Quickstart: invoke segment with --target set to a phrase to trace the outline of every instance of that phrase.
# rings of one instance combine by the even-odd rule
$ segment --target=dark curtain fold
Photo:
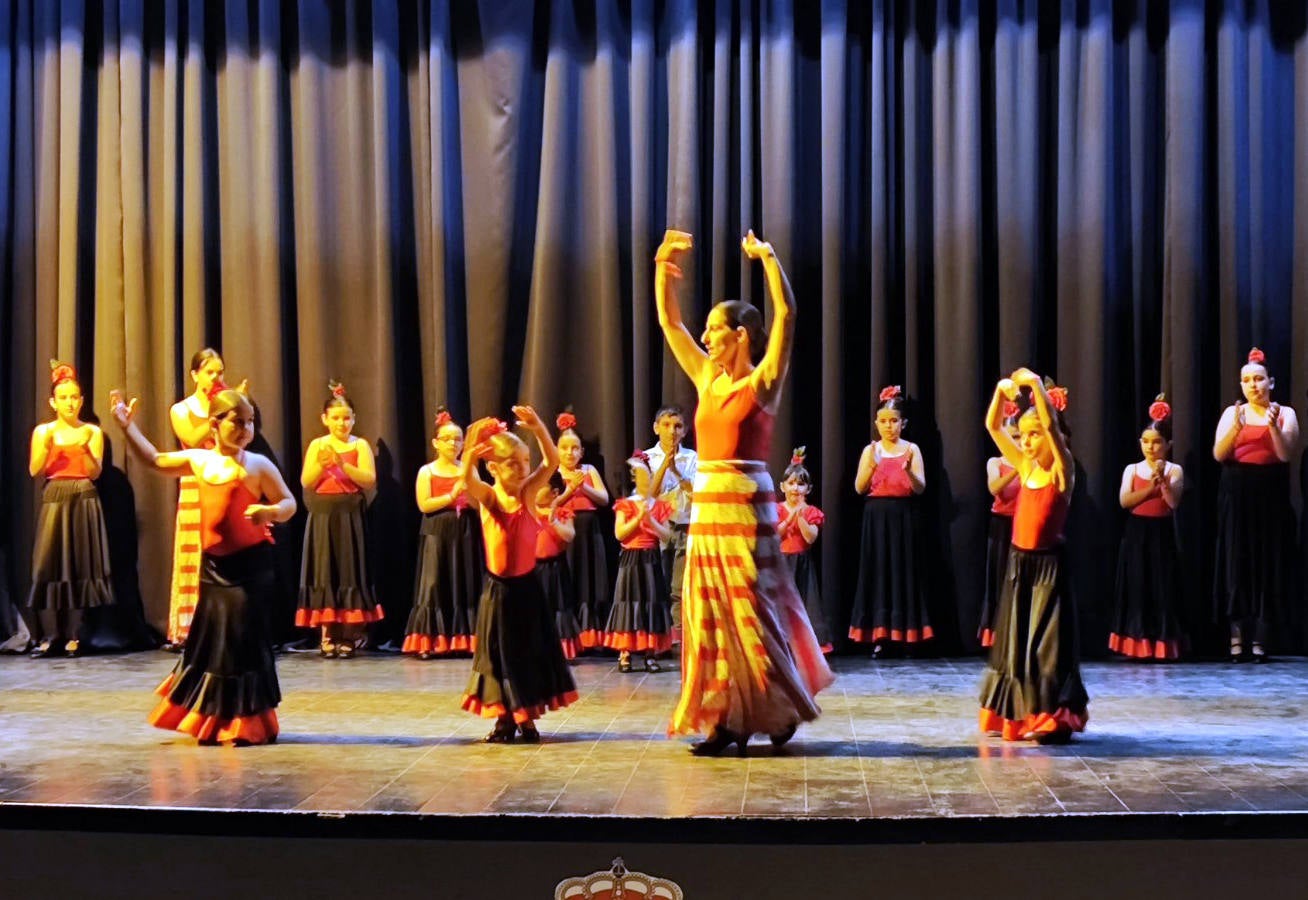
[[[1280,401],[1303,408],[1308,375],[1308,57],[1303,4],[1225,0],[754,2],[595,0],[374,3],[13,0],[0,11],[0,276],[6,361],[0,373],[6,597],[0,590],[0,641],[20,631],[11,606],[25,596],[35,494],[25,470],[28,430],[47,415],[44,359],[66,356],[82,371],[89,417],[102,413],[110,386],[141,395],[144,431],[168,444],[167,406],[188,392],[186,361],[203,344],[221,346],[232,379],[250,378],[266,444],[295,486],[304,444],[317,433],[327,378],[344,380],[358,408],[358,432],[378,444],[381,477],[373,514],[381,594],[393,624],[403,620],[413,561],[412,477],[428,455],[433,410],[445,403],[462,422],[527,400],[549,414],[573,406],[592,460],[615,487],[628,451],[649,442],[652,412],[666,401],[692,406],[693,393],[664,350],[652,309],[650,257],[668,225],[696,235],[683,312],[696,329],[715,299],[764,299],[760,273],[740,256],[738,238],[750,227],[777,246],[800,303],[797,349],[771,461],[778,470],[794,444],[807,444],[828,526],[819,545],[830,620],[844,622],[856,567],[858,507],[851,480],[879,386],[901,382],[913,400],[909,430],[927,462],[932,604],[944,650],[972,649],[982,579],[988,445],[980,419],[994,379],[1023,363],[1069,386],[1079,481],[1070,538],[1086,651],[1101,647],[1121,516],[1115,493],[1152,396],[1166,389],[1176,410],[1174,458],[1186,467],[1189,489],[1178,520],[1187,556],[1187,610],[1201,647],[1211,645],[1208,572],[1218,471],[1209,451],[1218,413],[1237,397],[1237,368],[1251,343],[1266,349]],[[174,488],[114,450],[116,469],[102,480],[122,564],[156,626],[165,619]],[[278,536],[288,610],[300,540],[295,526]]]

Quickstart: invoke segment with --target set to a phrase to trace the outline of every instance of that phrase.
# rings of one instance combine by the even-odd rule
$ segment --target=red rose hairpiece
[[[1068,403],[1068,390],[1064,387],[1056,385],[1047,389],[1047,393],[1052,406],[1061,413],[1066,410]]]
[[[561,431],[575,429],[577,425],[577,420],[574,414],[570,412],[562,412],[556,418],[556,427]]]
[[[892,385],[883,388],[880,392],[879,397],[879,402],[885,402],[901,396],[902,392],[902,387],[898,385]]]
[[[628,459],[628,464],[638,462],[642,464],[648,469],[650,466],[650,460],[648,454],[643,450],[637,448]]]
[[[1151,421],[1158,422],[1164,421],[1170,417],[1171,413],[1171,408],[1169,404],[1165,402],[1165,395],[1160,392],[1152,404],[1148,407],[1148,414]]]
[[[215,380],[206,393],[207,399],[211,402],[215,399],[217,395],[228,389],[228,387],[221,377]]]
[[[1004,419],[1014,419],[1020,414],[1021,410],[1018,404],[1012,400],[1005,400],[1002,407],[1002,415]]]
[[[435,416],[435,427],[438,429],[442,428],[446,425],[454,423],[452,417],[448,411],[442,408]]]
[[[492,419],[484,428],[483,432],[480,436],[483,440],[508,431],[508,426],[505,421],[497,419]]]
[[[76,371],[71,365],[54,360],[50,360],[51,374],[51,386],[55,387],[66,381],[76,381]]]
[[[1263,351],[1256,347],[1252,347],[1248,354],[1247,363],[1263,365],[1265,360],[1265,355]]]
[[[329,390],[334,398],[345,398],[346,394],[346,390],[344,384],[333,380],[329,380]]]
[[[806,446],[801,446],[796,448],[792,452],[792,456],[790,462],[790,466],[802,466],[806,457]]]

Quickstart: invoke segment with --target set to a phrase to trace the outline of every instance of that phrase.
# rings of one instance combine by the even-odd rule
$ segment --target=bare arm
[[[570,520],[562,520],[552,515],[548,521],[548,525],[557,537],[562,541],[570,543],[575,539],[575,524]]]
[[[596,469],[589,465],[583,465],[585,475],[578,488],[583,495],[589,498],[591,502],[597,506],[607,506],[609,502],[609,495]]]
[[[1134,477],[1135,463],[1126,467],[1123,473],[1119,493],[1119,502],[1122,508],[1130,510],[1147,500],[1156,493],[1157,488],[1152,480],[1139,490],[1134,490]]]
[[[320,457],[320,445],[324,438],[320,437],[311,440],[306,450],[300,479],[303,487],[311,490],[318,482],[322,476],[324,470],[324,466]]]
[[[375,487],[377,479],[373,452],[369,442],[357,437],[353,445],[357,452],[357,462],[352,464],[342,460],[340,466],[350,480],[361,489],[365,491],[371,490]]]
[[[1233,452],[1236,440],[1244,425],[1243,404],[1237,403],[1224,410],[1217,426],[1213,449],[1214,459],[1219,462],[1224,462],[1228,460]]]
[[[110,405],[111,413],[122,429],[129,446],[136,456],[157,472],[173,477],[180,477],[192,473],[192,460],[196,454],[207,451],[186,450],[171,452],[160,452],[142,433],[134,422],[137,401],[135,397],[129,403],[125,403],[122,392],[114,390],[110,395]]]
[[[869,488],[871,479],[876,468],[875,444],[869,444],[864,449],[861,455],[856,474],[855,485],[856,492],[860,495],[865,495]]]
[[[467,440],[464,452],[461,458],[462,476],[468,495],[479,504],[493,508],[494,502],[494,490],[481,479],[478,464],[480,459],[488,450],[485,440],[486,428],[495,420],[487,418],[471,423],[467,430]]]
[[[999,458],[992,458],[987,463],[987,486],[990,493],[997,498],[1001,492],[1018,477],[1018,469],[1010,465],[1008,472],[1003,474]]]
[[[909,458],[905,467],[905,471],[914,494],[920,494],[924,491],[926,486],[923,463],[920,450],[915,443],[909,442],[909,447],[907,451]]]
[[[1298,444],[1299,428],[1294,409],[1273,404],[1267,415],[1268,432],[1274,451],[1281,462],[1288,462]]]
[[[32,431],[29,460],[29,472],[32,478],[42,474],[46,466],[50,450],[53,444],[54,422],[38,424]]]
[[[207,418],[198,424],[193,424],[186,405],[186,400],[173,404],[170,410],[170,422],[176,436],[184,447],[196,447],[203,443],[210,433],[210,426]]]
[[[88,478],[92,480],[97,479],[103,471],[104,445],[104,438],[102,430],[98,427],[90,425],[91,431],[87,442],[88,458],[86,467]]]
[[[1175,510],[1178,506],[1184,491],[1184,475],[1181,465],[1171,464],[1166,471],[1166,477],[1162,479],[1160,486],[1160,494],[1169,507]]]
[[[818,536],[820,527],[807,521],[803,514],[801,509],[800,514],[795,517],[795,524],[799,532],[807,544],[812,545],[816,540]]]
[[[284,523],[292,517],[296,510],[296,503],[278,469],[269,459],[258,454],[247,454],[246,460],[247,472],[253,466],[258,477],[261,495],[268,502],[260,504],[251,504],[244,514],[256,524],[263,525],[273,522]]]
[[[682,322],[675,284],[683,275],[677,261],[693,247],[693,238],[687,233],[669,229],[656,253],[655,262],[655,300],[659,323],[672,354],[682,369],[697,387],[701,387],[711,379],[713,371],[707,355]]]
[[[1066,493],[1072,491],[1075,474],[1075,467],[1062,429],[1056,426],[1056,413],[1042,380],[1035,373],[1028,369],[1020,369],[1012,375],[1012,380],[1017,384],[1029,387],[1033,394],[1035,409],[1054,452],[1053,478],[1059,492]]]
[[[532,432],[536,438],[542,457],[541,462],[525,481],[522,495],[529,509],[534,510],[536,505],[530,501],[548,482],[550,477],[558,467],[558,452],[547,428],[534,409],[526,405],[514,405],[512,409],[520,424]]]
[[[619,542],[627,540],[638,530],[645,507],[643,503],[638,503],[635,509],[628,509],[625,504],[623,509],[617,512],[615,520],[615,536]]]
[[[768,293],[773,305],[773,318],[767,346],[763,357],[751,376],[761,406],[768,407],[775,401],[787,373],[793,346],[796,308],[792,289],[771,245],[758,239],[751,230],[742,241],[742,248],[749,258],[760,260],[763,266]]]
[[[985,421],[985,427],[1003,458],[1019,473],[1025,463],[1025,458],[1017,444],[1003,425],[1003,404],[1006,398],[998,382],[987,411]]]
[[[456,482],[449,493],[438,495],[431,495],[431,479],[428,467],[424,466],[420,469],[415,482],[415,496],[418,507],[422,513],[433,513],[449,507],[455,503],[460,487],[460,483]]]

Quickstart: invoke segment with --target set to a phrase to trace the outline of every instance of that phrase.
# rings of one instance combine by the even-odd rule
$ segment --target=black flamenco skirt
[[[593,510],[577,511],[574,521],[575,538],[568,547],[567,555],[574,588],[575,603],[580,627],[580,641],[583,648],[600,647],[612,600],[612,584],[609,577],[609,566],[603,530],[597,512]]]
[[[374,598],[368,562],[367,538],[363,515],[365,499],[362,493],[328,494],[305,492],[304,501],[308,514],[305,529],[299,593],[295,624],[302,627],[314,627],[330,624],[362,624],[381,620],[384,611]]]
[[[227,556],[203,555],[201,564],[200,591],[191,628],[180,660],[156,691],[163,699],[149,716],[150,723],[161,728],[185,732],[204,742],[235,741],[254,744],[274,741],[278,733],[277,708],[281,695],[265,619],[267,606],[275,601],[275,561],[271,544],[261,543]]]
[[[506,578],[487,573],[479,604],[476,635],[477,643],[473,658],[472,671],[461,706],[465,710],[484,717],[511,716],[515,722],[522,723],[539,717],[549,710],[565,707],[577,699],[577,691],[553,622],[553,616],[535,573],[530,571],[524,575]]]
[[[926,602],[920,559],[917,505],[913,497],[870,497],[865,502],[859,557],[859,571],[849,632],[849,639],[860,643],[893,642],[916,643],[933,638]]]
[[[822,606],[820,587],[813,555],[809,548],[797,553],[783,553],[781,557],[782,563],[794,582],[802,600],[806,614],[823,653],[830,653],[833,649],[833,638]]]
[[[996,614],[1007,568],[1007,560],[1011,545],[1012,517],[991,512],[987,538],[986,564],[984,592],[980,612],[977,636],[981,646],[987,648],[993,645]]]
[[[1261,633],[1285,624],[1290,588],[1294,577],[1295,541],[1295,518],[1290,502],[1289,466],[1285,464],[1261,465],[1226,463],[1223,467],[1218,493],[1217,537],[1214,579],[1214,610],[1216,620],[1237,623],[1252,619]]]
[[[45,484],[35,532],[32,560],[32,582],[27,605],[34,610],[81,610],[109,605],[115,602],[110,576],[110,562],[107,532],[98,492],[90,479],[51,479]]]
[[[1001,734],[1007,740],[1083,730],[1088,719],[1088,696],[1079,671],[1076,611],[1067,591],[1063,548],[1030,552],[1012,546],[995,624],[995,637],[980,693],[980,730]]]
[[[566,554],[560,553],[555,556],[536,560],[535,573],[552,614],[565,658],[572,659],[581,651],[580,628],[574,604],[574,590]]]
[[[661,653],[671,649],[672,643],[671,600],[663,568],[661,551],[657,548],[639,549],[624,548],[620,555],[613,602],[602,640],[604,647],[619,651]]]
[[[1137,659],[1178,659],[1185,640],[1178,614],[1181,582],[1180,563],[1173,516],[1153,517],[1127,515],[1119,552],[1114,601],[1110,616],[1109,648],[1116,652]]]
[[[406,653],[444,654],[450,652],[471,652],[474,648],[477,601],[481,589],[483,567],[482,554],[482,539],[476,513],[469,508],[459,512],[449,508],[424,516],[420,532],[412,609],[407,621],[402,651]]]

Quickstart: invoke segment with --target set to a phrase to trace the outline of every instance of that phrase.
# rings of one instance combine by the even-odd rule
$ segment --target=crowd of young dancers
[[[675,290],[692,237],[669,230],[655,258],[657,315],[672,355],[696,388],[695,451],[683,446],[688,424],[680,408],[663,407],[652,422],[657,441],[626,459],[630,490],[612,504],[620,556],[613,577],[600,512],[611,500],[599,471],[585,463],[577,419],[569,410],[556,419],[557,438],[530,406],[514,406],[515,423],[536,441],[540,463],[504,421],[483,417],[462,430],[443,409],[434,418],[433,460],[419,470],[414,490],[422,521],[412,604],[401,649],[421,660],[460,652],[473,658],[462,708],[496,721],[489,742],[539,741],[534,719],[578,697],[568,660],[598,647],[617,652],[619,670],[661,671],[660,656],[679,644],[681,688],[668,733],[709,732],[692,752],[713,756],[763,733],[779,748],[820,711],[815,697],[833,678],[824,656],[833,646],[811,553],[825,519],[807,500],[813,481],[797,448],[776,491],[765,465],[793,341],[796,305],[772,246],[747,233],[741,250],[761,266],[774,315],[768,332],[758,308],[737,300],[714,305],[698,340],[682,323]],[[249,451],[255,413],[243,387],[228,388],[220,354],[205,348],[191,362],[195,391],[169,411],[179,451],[160,452],[133,422],[138,402],[113,391],[110,409],[135,456],[180,483],[167,639],[181,654],[149,721],[210,743],[275,741],[280,694],[265,616],[273,581],[269,525],[291,519],[297,505],[273,461]],[[1075,612],[1066,588],[1064,527],[1075,481],[1065,389],[1023,367],[997,383],[984,423],[1000,454],[985,465],[992,502],[979,640],[990,654],[980,693],[980,727],[1010,740],[1064,741],[1086,726],[1088,698],[1079,671]],[[1288,463],[1299,441],[1296,414],[1270,400],[1274,381],[1256,348],[1240,372],[1243,400],[1222,412],[1212,450],[1221,467],[1214,607],[1230,627],[1231,660],[1266,661],[1269,630],[1284,610],[1293,556]],[[94,483],[103,463],[104,434],[80,418],[82,394],[72,366],[52,362],[50,405],[56,416],[31,434],[30,474],[45,477],[28,603],[42,630],[33,656],[78,655],[82,611],[113,602],[105,526]],[[317,629],[324,657],[352,658],[367,625],[383,617],[371,577],[364,511],[377,477],[370,443],[354,434],[355,409],[343,385],[331,381],[321,417],[324,433],[309,443],[300,474],[307,514],[295,625]],[[918,500],[928,469],[919,447],[907,438],[908,401],[900,386],[881,391],[873,419],[875,437],[859,458],[853,486],[866,499],[848,638],[855,642],[909,650],[932,638]],[[1161,394],[1149,408],[1140,439],[1142,458],[1123,469],[1120,498],[1125,517],[1108,647],[1131,658],[1176,659],[1186,648],[1178,608],[1181,563],[1172,519],[1185,489],[1182,468],[1169,460],[1172,411]]]

